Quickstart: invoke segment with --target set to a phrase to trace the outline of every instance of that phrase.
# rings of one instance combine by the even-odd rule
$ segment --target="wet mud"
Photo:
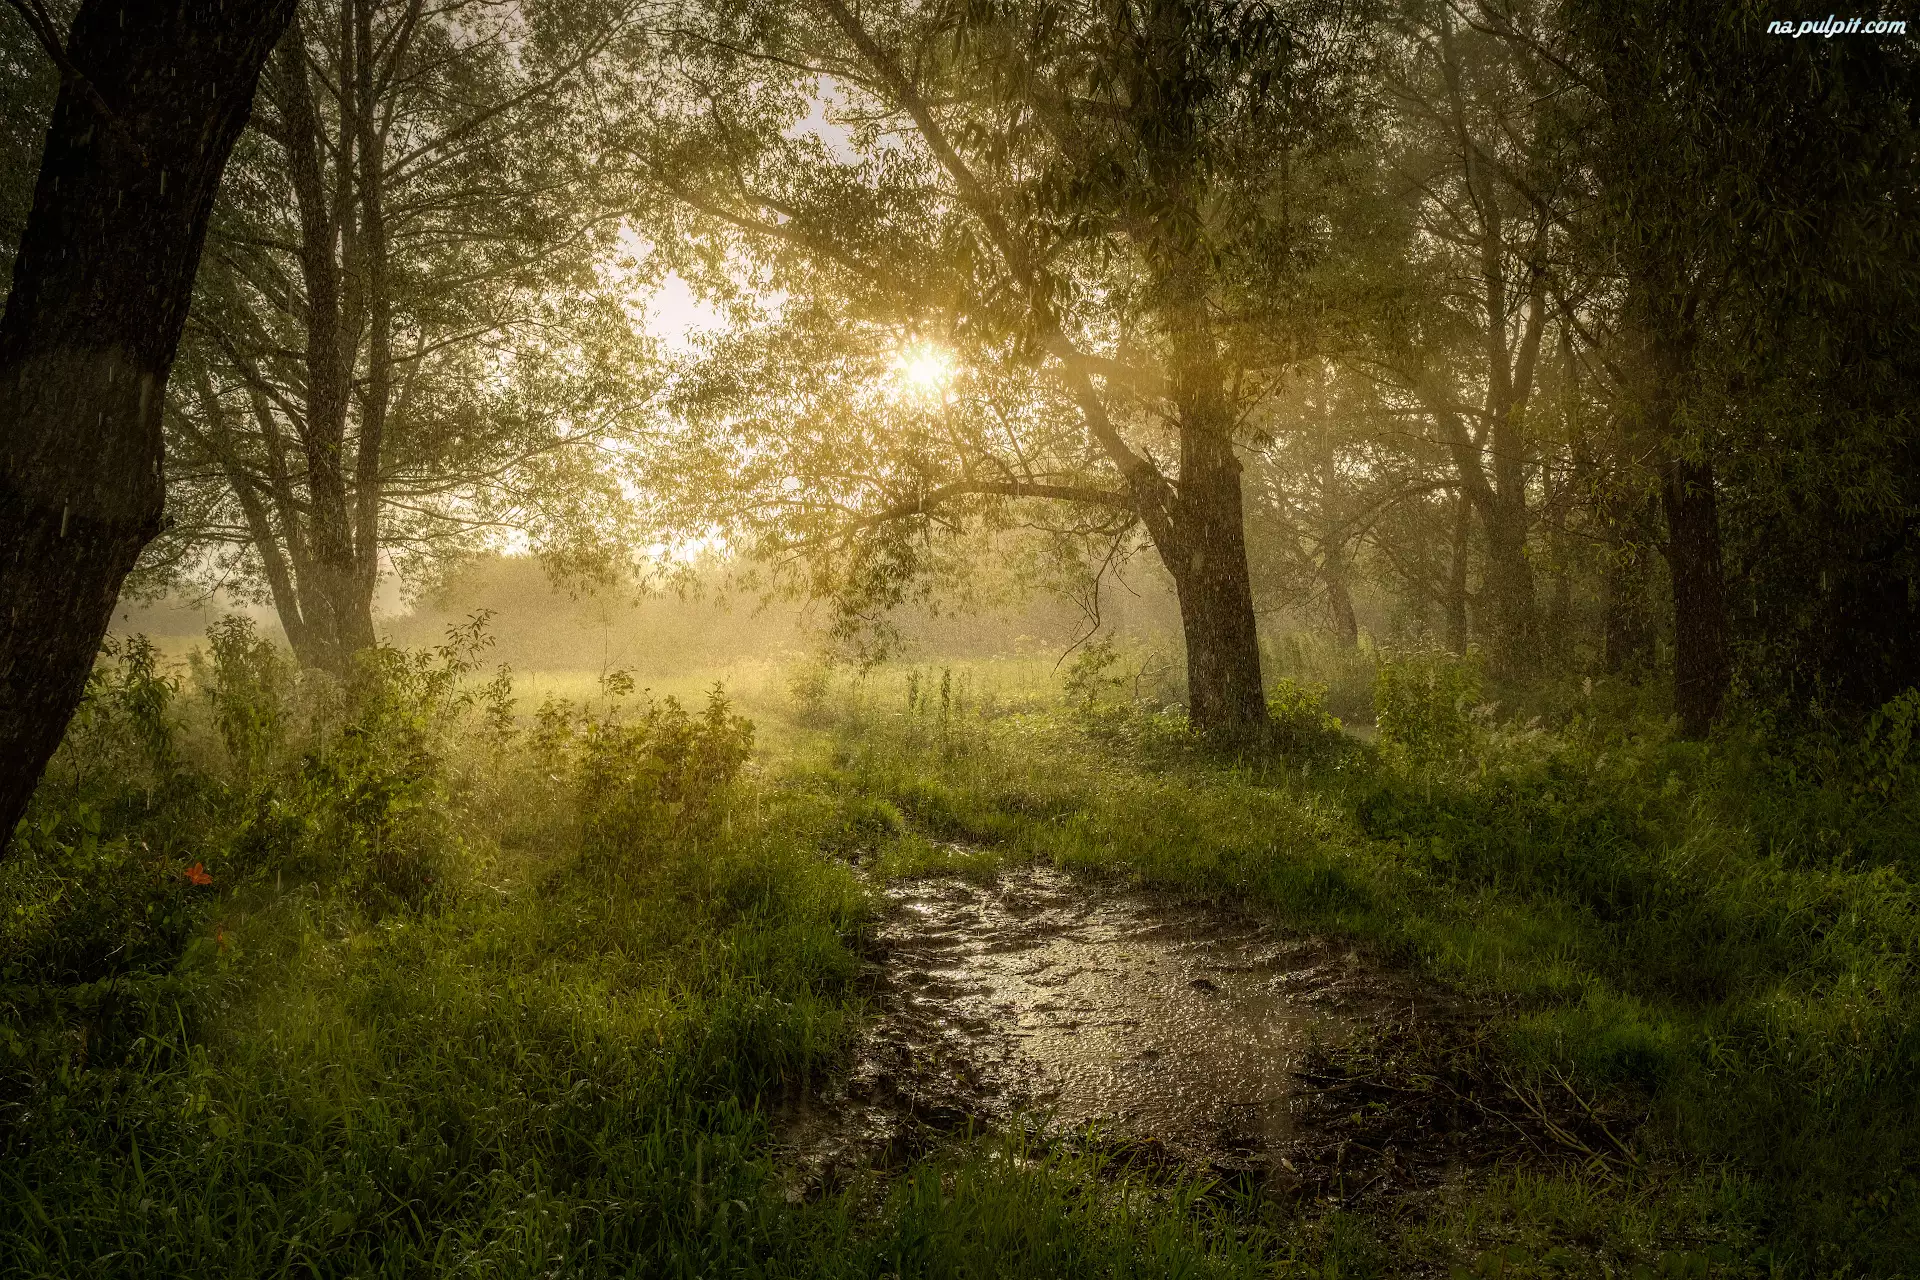
[[[1349,1070],[1361,1048],[1408,1027],[1459,1018],[1452,1008],[1324,939],[1288,936],[1245,916],[1070,878],[1052,868],[1028,866],[985,886],[951,878],[892,884],[869,975],[878,1011],[846,1073],[785,1107],[776,1124],[798,1186],[811,1193],[840,1184],[860,1169],[896,1169],[951,1134],[1019,1123],[1043,1141],[1096,1142],[1138,1161],[1258,1181],[1299,1194],[1322,1195],[1368,1163],[1332,1132],[1352,1118],[1372,1119],[1385,1110]]]

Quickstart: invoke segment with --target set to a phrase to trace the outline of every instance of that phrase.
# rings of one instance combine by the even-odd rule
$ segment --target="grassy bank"
[[[1254,907],[1295,928],[1357,939],[1385,962],[1411,968],[1487,1006],[1502,1057],[1523,1080],[1613,1097],[1643,1116],[1630,1158],[1598,1180],[1533,1185],[1516,1227],[1544,1257],[1564,1224],[1540,1205],[1560,1197],[1628,1225],[1650,1196],[1679,1215],[1704,1214],[1684,1229],[1729,1244],[1753,1267],[1825,1274],[1901,1274],[1920,1256],[1916,1067],[1920,1067],[1913,970],[1920,929],[1911,880],[1919,854],[1906,707],[1891,707],[1860,742],[1765,751],[1753,729],[1706,746],[1673,741],[1666,724],[1587,688],[1540,721],[1502,728],[1472,709],[1481,693],[1472,672],[1432,659],[1404,663],[1397,707],[1386,687],[1379,746],[1331,733],[1310,699],[1286,692],[1281,749],[1224,750],[1195,743],[1173,718],[1087,695],[1077,709],[955,715],[906,710],[911,691],[876,685],[842,704],[836,770],[849,792],[895,806],[912,837],[893,855],[899,868],[984,870],[1000,859],[1041,858],[1073,870]]]
[[[900,670],[860,682],[812,670],[747,681],[749,726],[722,700],[653,701],[615,678],[510,684],[485,668],[477,632],[416,656],[387,653],[344,688],[294,674],[251,636],[229,629],[191,672],[171,675],[135,647],[109,664],[3,868],[0,1271],[31,1275],[1387,1275],[1489,1267],[1517,1277],[1714,1266],[1716,1274],[1898,1274],[1914,1247],[1914,1046],[1905,758],[1887,747],[1784,758],[1733,739],[1706,749],[1669,742],[1661,724],[1581,694],[1542,728],[1500,729],[1467,711],[1470,674],[1412,662],[1382,698],[1378,747],[1333,731],[1306,692],[1282,690],[1278,742],[1237,753],[1199,742],[1090,668],[1062,700],[1049,673],[1026,667]],[[867,1012],[859,968],[874,909],[870,878],[940,870],[979,875],[1021,858],[1252,908],[1290,927],[1353,938],[1379,958],[1481,1003],[1490,1073],[1645,1116],[1620,1153],[1477,1170],[1421,1213],[1361,1216],[1127,1166],[1098,1148],[1042,1150],[1004,1136],[957,1140],[901,1172],[827,1197],[795,1197],[769,1124],[781,1101],[835,1067]]]
[[[472,638],[432,654],[389,655],[348,689],[296,677],[252,637],[235,632],[190,677],[171,676],[137,648],[109,665],[5,866],[4,1078],[0,1078],[0,1270],[10,1275],[1254,1275],[1301,1242],[1203,1185],[1129,1175],[1100,1153],[1037,1152],[1012,1139],[964,1140],[898,1178],[799,1201],[776,1163],[769,1113],[841,1057],[865,1010],[857,976],[872,903],[843,856],[867,838],[866,804],[817,785],[810,733],[760,740],[717,698],[691,715],[609,679],[582,699],[521,705],[475,664]]]

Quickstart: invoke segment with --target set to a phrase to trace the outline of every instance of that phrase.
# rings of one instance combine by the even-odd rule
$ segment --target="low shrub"
[[[1471,759],[1481,734],[1475,711],[1481,700],[1482,672],[1477,653],[1459,657],[1435,648],[1391,654],[1381,662],[1374,684],[1375,712],[1379,742],[1384,749],[1424,768],[1441,768],[1460,765]]]

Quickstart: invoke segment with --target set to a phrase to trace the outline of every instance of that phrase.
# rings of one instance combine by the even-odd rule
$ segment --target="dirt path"
[[[848,1075],[786,1110],[779,1131],[806,1183],[831,1186],[856,1167],[896,1167],[945,1133],[1021,1120],[1053,1135],[1080,1133],[1142,1153],[1223,1174],[1293,1171],[1289,1154],[1313,1146],[1298,1127],[1320,1113],[1300,1072],[1309,1060],[1416,1000],[1406,985],[1369,969],[1347,950],[1316,939],[1290,938],[1244,917],[1072,879],[1050,868],[1027,866],[984,886],[948,878],[892,884],[872,976],[882,1015],[871,1026]]]

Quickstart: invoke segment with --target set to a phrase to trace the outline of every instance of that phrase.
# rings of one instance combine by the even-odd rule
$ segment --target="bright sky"
[[[850,161],[858,158],[850,134],[844,127],[830,118],[829,112],[843,101],[845,94],[839,83],[831,77],[821,75],[817,80],[814,94],[808,114],[784,131],[789,138],[808,136],[818,139],[838,161]]]
[[[691,348],[702,334],[722,328],[725,322],[715,309],[697,297],[685,280],[676,273],[669,273],[660,287],[646,301],[646,329],[672,353],[679,354]]]
[[[644,309],[644,327],[670,354],[679,355],[694,347],[702,335],[723,328],[725,321],[716,309],[699,299],[683,277],[670,272],[657,289],[640,301]],[[848,130],[830,117],[845,96],[844,89],[832,77],[820,76],[807,114],[786,130],[789,137],[816,137],[839,161],[852,160],[856,155]],[[652,252],[648,242],[630,227],[621,234],[620,251],[638,263]],[[777,306],[776,299],[765,300]]]

